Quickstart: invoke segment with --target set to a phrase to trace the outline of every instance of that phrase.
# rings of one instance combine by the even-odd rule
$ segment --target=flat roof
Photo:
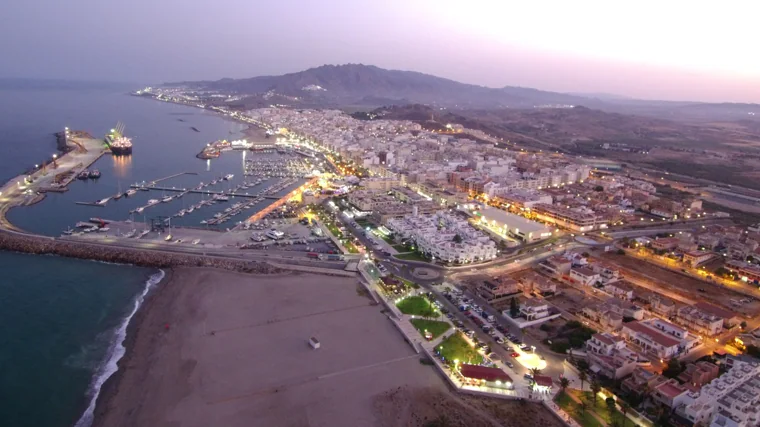
[[[638,321],[633,321],[635,322],[630,322],[623,325],[624,328],[627,328],[639,333],[646,334],[651,339],[661,345],[666,347],[670,347],[677,346],[680,342],[676,339],[668,336],[662,333],[657,330],[646,325]]]
[[[518,215],[507,212],[497,208],[487,206],[478,210],[479,213],[488,220],[494,220],[499,223],[508,225],[509,229],[517,229],[525,234],[532,233],[538,233],[551,232],[550,228],[540,223],[528,219]]]

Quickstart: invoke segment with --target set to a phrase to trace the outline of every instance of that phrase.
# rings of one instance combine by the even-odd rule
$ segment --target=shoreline
[[[126,323],[124,330],[124,335],[119,343],[120,325],[114,330],[116,343],[114,342],[110,354],[106,354],[106,358],[93,374],[90,387],[88,387],[88,394],[93,391],[94,395],[90,396],[85,408],[78,420],[73,425],[77,427],[88,427],[94,425],[95,418],[100,401],[104,398],[118,381],[129,362],[131,348],[134,335],[133,329],[139,324],[140,318],[146,311],[146,305],[150,304],[151,296],[172,280],[173,270],[166,271],[159,269],[156,273],[150,274],[144,283],[144,288],[141,295],[136,296],[134,302],[136,306],[131,314],[122,320]],[[119,350],[120,346],[122,353],[115,362],[115,371],[108,373],[107,371],[114,356]],[[161,275],[155,283],[150,283],[157,274]],[[104,376],[105,378],[98,387],[97,382]]]
[[[144,319],[154,303],[160,296],[167,292],[173,282],[174,274],[174,269],[167,269],[162,279],[154,285],[153,291],[147,293],[142,303],[130,320],[126,329],[126,336],[122,344],[124,348],[124,353],[121,358],[117,361],[117,370],[107,378],[101,386],[99,393],[95,401],[90,426],[94,427],[99,425],[99,421],[102,419],[105,408],[115,395],[118,389],[118,385],[135,354],[135,341],[141,325],[144,323]],[[78,421],[72,425],[78,425]]]

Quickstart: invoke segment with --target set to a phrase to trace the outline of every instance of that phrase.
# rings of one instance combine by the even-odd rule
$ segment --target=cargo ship
[[[130,155],[132,152],[132,144],[131,139],[124,136],[124,129],[125,127],[123,123],[119,122],[115,128],[111,129],[109,133],[105,137],[106,144],[114,155]]]

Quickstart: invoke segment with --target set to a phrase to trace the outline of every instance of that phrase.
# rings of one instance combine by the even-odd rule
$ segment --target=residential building
[[[551,229],[545,225],[528,219],[522,216],[516,215],[493,207],[476,204],[470,204],[466,210],[470,214],[476,219],[478,224],[489,229],[498,235],[517,239],[525,243],[530,243],[551,237],[552,233]]]
[[[540,268],[557,276],[557,277],[561,277],[569,273],[572,266],[572,262],[561,256],[557,255],[546,259],[543,263],[539,264]]]
[[[693,306],[706,313],[722,319],[723,319],[723,328],[731,328],[739,324],[741,320],[738,314],[714,305],[704,302],[698,302]]]
[[[662,383],[655,387],[651,395],[652,400],[661,404],[669,408],[674,409],[678,407],[687,401],[689,390],[674,379],[671,379]]]
[[[400,180],[396,178],[378,177],[373,177],[371,178],[363,179],[360,184],[365,188],[369,190],[375,190],[390,191],[393,187],[397,187],[401,185]]]
[[[524,317],[529,321],[540,319],[546,317],[550,315],[549,310],[549,305],[541,301],[534,299],[529,299],[521,304],[520,309],[520,315]]]
[[[648,302],[650,303],[650,309],[654,312],[664,317],[669,318],[675,314],[676,308],[676,304],[671,300],[659,294],[655,293],[651,293],[648,298]]]
[[[669,359],[678,355],[681,342],[680,337],[676,337],[661,330],[643,321],[635,321],[623,324],[621,332],[624,337],[642,348],[647,353],[661,359]],[[683,331],[684,336],[687,333]]]
[[[680,241],[678,238],[672,237],[668,237],[664,238],[660,238],[656,239],[651,242],[651,247],[656,250],[667,251],[675,249],[678,245]]]
[[[728,427],[754,427],[760,423],[760,363],[735,361],[729,371],[705,384],[699,391],[690,393],[683,407],[678,409],[679,414],[694,424]]]
[[[498,300],[502,298],[516,294],[520,291],[518,282],[516,280],[506,277],[493,280],[487,280],[482,283],[479,288],[479,292],[484,298],[490,302]]]
[[[606,284],[604,287],[604,291],[615,297],[628,301],[633,300],[634,296],[634,286],[628,282],[624,280],[621,280]]]
[[[699,391],[701,387],[719,376],[719,365],[705,361],[699,361],[699,362],[687,364],[686,368],[677,378],[683,385],[691,391]]]
[[[598,273],[587,267],[574,267],[570,269],[569,279],[572,283],[576,283],[585,286],[592,286],[596,284],[600,277]]]
[[[687,252],[683,254],[683,262],[693,267],[696,267],[706,262],[715,257],[715,254],[711,252],[699,251],[693,251],[691,252]]]
[[[606,222],[600,218],[590,209],[572,209],[556,205],[542,204],[535,204],[533,211],[538,219],[578,232],[587,232],[599,228],[606,228]]]
[[[556,283],[552,280],[532,271],[531,273],[521,277],[520,280],[520,284],[523,291],[529,294],[531,293],[543,296],[548,296],[556,294],[557,290],[556,287]]]
[[[706,312],[695,306],[683,306],[677,310],[675,322],[686,327],[696,333],[710,337],[717,335],[722,332],[723,326],[723,319],[707,312]]]
[[[668,379],[657,373],[648,370],[640,366],[635,368],[631,375],[621,383],[621,389],[629,393],[641,394],[642,390],[654,390],[658,385],[667,381]]]
[[[639,355],[635,352],[627,348],[625,340],[621,337],[606,332],[596,334],[584,344],[588,358],[591,371],[605,376],[611,379],[619,379],[632,373],[637,366],[639,359]]]
[[[624,316],[621,314],[611,310],[608,305],[601,303],[583,307],[581,313],[582,315],[591,320],[610,330],[618,330],[622,325]]]

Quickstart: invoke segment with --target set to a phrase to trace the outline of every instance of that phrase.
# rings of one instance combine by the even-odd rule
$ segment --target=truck
[[[319,259],[321,255],[315,252],[309,252],[306,254],[308,258],[317,259]]]
[[[331,254],[327,255],[327,260],[334,261],[340,261],[344,260],[344,256],[341,254]]]

